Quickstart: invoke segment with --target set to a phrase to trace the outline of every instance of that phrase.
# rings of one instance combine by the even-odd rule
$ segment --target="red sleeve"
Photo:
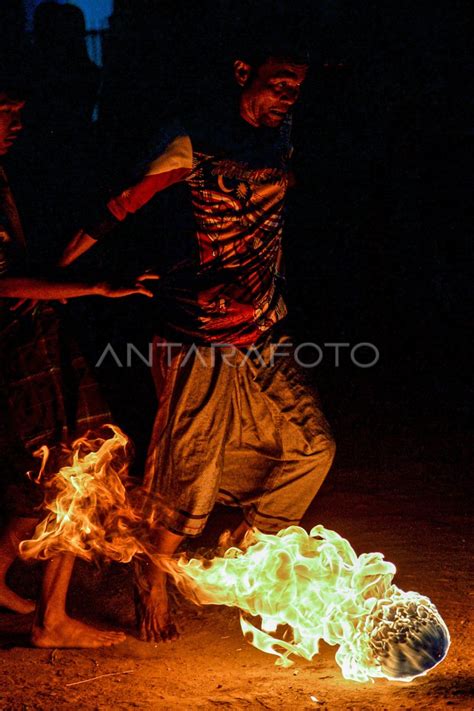
[[[186,168],[177,168],[169,171],[153,175],[147,175],[140,181],[117,196],[111,199],[107,204],[108,209],[116,219],[120,221],[124,220],[128,213],[134,213],[140,208],[152,199],[155,194],[173,184],[182,180],[190,173],[190,169]]]
[[[134,213],[153,198],[157,193],[173,184],[183,180],[192,173],[193,161],[193,153],[190,138],[186,135],[180,135],[170,142],[164,151],[149,163],[143,178],[134,185],[126,189],[120,194],[112,198],[101,211],[100,219],[95,221],[93,225],[85,227],[85,232],[94,239],[98,240],[109,232],[130,213]]]

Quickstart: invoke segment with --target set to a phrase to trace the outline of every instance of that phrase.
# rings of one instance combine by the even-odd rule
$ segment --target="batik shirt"
[[[108,202],[106,216],[86,232],[96,239],[151,200],[158,193],[176,182],[185,182],[189,191],[195,225],[194,235],[198,250],[177,268],[162,276],[160,288],[165,320],[173,330],[199,342],[250,345],[286,315],[286,307],[280,289],[281,251],[284,199],[288,183],[288,162],[291,150],[289,120],[279,129],[256,129],[237,117],[219,124],[195,121],[184,127],[176,123],[161,134],[143,165],[140,180]]]

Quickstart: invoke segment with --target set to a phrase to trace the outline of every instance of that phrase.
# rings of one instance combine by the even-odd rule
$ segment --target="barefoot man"
[[[27,615],[35,610],[34,602],[22,598],[6,585],[6,574],[17,554],[20,541],[30,537],[38,521],[35,505],[41,503],[24,481],[26,471],[35,467],[31,454],[39,445],[48,444],[53,452],[59,444],[111,420],[108,410],[103,401],[82,357],[71,343],[66,340],[60,324],[51,307],[46,305],[31,313],[19,315],[11,298],[28,298],[37,300],[62,299],[90,295],[119,297],[137,293],[153,296],[139,281],[132,288],[113,288],[107,284],[59,283],[25,276],[26,247],[19,217],[1,160],[7,153],[21,129],[20,115],[24,104],[22,92],[0,77],[0,455],[3,493],[6,497],[10,518],[6,530],[0,538],[0,606]],[[124,634],[99,630],[69,617],[66,612],[66,596],[75,558],[68,554],[55,557],[46,564],[41,594],[32,630],[32,644],[42,647],[96,647],[112,645],[124,639]],[[69,400],[74,401],[75,407],[72,413]]]
[[[307,72],[308,58],[283,42],[264,47],[263,40],[255,52],[242,52],[234,58],[232,79],[234,98],[166,128],[156,138],[137,182],[108,202],[100,219],[76,233],[63,255],[61,266],[67,266],[127,217],[169,186],[180,181],[186,185],[194,217],[193,251],[160,278],[159,301],[166,327],[154,338],[154,374],[158,400],[158,409],[148,455],[145,482],[152,509],[154,493],[167,505],[153,540],[160,554],[173,554],[185,536],[199,536],[216,501],[241,508],[244,518],[230,540],[237,543],[252,525],[269,534],[299,522],[324,480],[334,457],[335,446],[317,396],[297,362],[285,324],[286,308],[282,293],[282,263],[281,246],[284,202],[289,180],[291,114]],[[137,576],[138,620],[141,639],[152,641],[175,639],[177,632],[169,614],[165,576],[151,564],[141,566]]]

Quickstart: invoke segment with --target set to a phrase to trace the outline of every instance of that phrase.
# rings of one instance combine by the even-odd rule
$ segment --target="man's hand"
[[[141,294],[149,297],[153,297],[154,293],[148,289],[142,283],[147,280],[159,280],[159,275],[152,273],[145,273],[137,277],[134,286],[124,287],[126,286],[114,286],[107,282],[99,283],[97,287],[97,294],[103,296],[111,298],[119,298],[137,294]]]

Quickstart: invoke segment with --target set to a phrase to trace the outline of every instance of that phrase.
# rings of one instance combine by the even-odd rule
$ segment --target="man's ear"
[[[236,81],[239,86],[243,87],[247,82],[250,76],[251,72],[252,66],[241,60],[236,60],[234,63],[234,76]]]

